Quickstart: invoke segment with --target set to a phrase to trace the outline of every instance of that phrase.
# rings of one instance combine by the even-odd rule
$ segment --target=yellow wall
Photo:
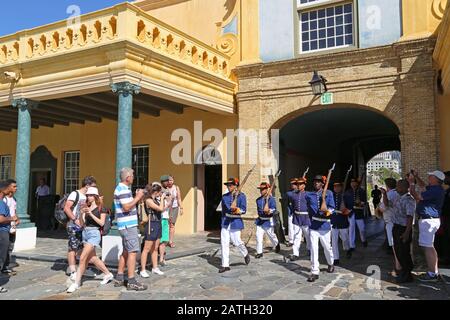
[[[428,37],[435,33],[438,27],[442,17],[442,10],[445,8],[447,0],[403,0],[402,4],[403,26],[403,33],[402,40],[408,40],[417,38]]]
[[[175,176],[176,183],[180,186],[183,196],[185,215],[180,219],[177,230],[181,234],[191,234],[194,230],[194,165],[173,165],[171,159],[171,150],[178,142],[171,142],[171,135],[173,130],[179,128],[185,128],[192,132],[194,125],[194,121],[203,121],[203,131],[212,128],[223,130],[236,127],[237,120],[235,116],[220,115],[191,108],[187,108],[182,116],[163,111],[159,118],[152,117],[141,114],[139,119],[133,121],[133,145],[149,145],[150,152],[149,161],[149,182],[158,181],[161,175],[170,173]],[[63,155],[65,151],[80,151],[80,178],[91,174],[95,176],[100,187],[100,191],[104,194],[106,203],[111,204],[115,181],[116,130],[117,123],[110,120],[103,120],[102,124],[88,122],[84,125],[56,126],[52,128],[43,127],[32,130],[31,145],[31,153],[40,145],[45,145],[57,160],[57,193],[61,193],[63,178]],[[0,131],[0,155],[12,154],[15,162],[16,136],[16,130],[10,133]],[[236,175],[238,171],[236,166],[230,165],[223,167],[223,180],[229,176]],[[208,141],[202,144],[207,145]],[[12,172],[14,176],[14,167]]]
[[[440,123],[440,140],[441,148],[440,146],[441,154],[441,168],[446,171],[450,169],[450,94],[445,96],[438,96],[439,121]]]

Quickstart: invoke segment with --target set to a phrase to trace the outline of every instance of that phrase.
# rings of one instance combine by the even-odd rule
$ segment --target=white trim
[[[348,1],[346,0],[319,0],[309,3],[304,4],[300,4],[300,0],[297,0],[297,11],[309,9],[322,6],[326,6],[338,3]]]

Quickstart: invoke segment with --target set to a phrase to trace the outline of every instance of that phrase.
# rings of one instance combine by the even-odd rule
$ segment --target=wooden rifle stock
[[[347,208],[345,206],[344,200],[344,196],[346,188],[348,181],[349,175],[353,167],[352,165],[351,165],[347,172],[345,177],[344,182],[343,188],[341,196],[341,201],[340,210],[342,215],[347,216],[352,212]]]
[[[331,180],[331,175],[335,168],[335,162],[330,170],[329,170],[326,182],[322,194],[322,198],[321,211],[324,212],[327,217],[331,215],[331,213],[328,209],[326,203],[326,194],[329,186],[330,178]]]
[[[247,173],[243,180],[242,179],[242,183],[240,183],[237,189],[233,194],[234,199],[233,200],[231,207],[237,207],[237,199],[240,192],[247,181],[249,177],[255,168],[256,166],[255,164]]]

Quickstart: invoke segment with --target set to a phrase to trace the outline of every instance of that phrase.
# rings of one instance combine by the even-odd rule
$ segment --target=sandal
[[[7,293],[8,291],[6,288],[0,287],[0,293]]]
[[[172,242],[171,241],[168,245],[170,248],[174,248],[175,246],[176,245]]]

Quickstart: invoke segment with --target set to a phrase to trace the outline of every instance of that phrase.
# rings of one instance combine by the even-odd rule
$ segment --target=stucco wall
[[[133,120],[133,145],[149,145],[149,182],[158,181],[162,174],[170,173],[174,175],[177,183],[180,187],[183,195],[185,214],[179,221],[177,231],[182,234],[193,234],[194,226],[194,165],[174,165],[171,160],[171,150],[178,142],[171,142],[172,131],[179,128],[185,128],[192,132],[194,125],[194,121],[202,121],[204,131],[210,128],[216,128],[220,130],[236,127],[236,117],[219,115],[190,108],[182,115],[177,115],[163,111],[159,119],[141,114],[139,119]],[[53,156],[57,158],[57,193],[62,193],[63,175],[63,160],[65,151],[80,151],[80,178],[91,174],[95,176],[107,204],[112,204],[112,196],[115,185],[115,163],[117,122],[104,119],[102,123],[96,123],[88,122],[84,125],[57,126],[50,128],[43,127],[32,130],[31,145],[31,153],[40,145],[46,146]],[[0,155],[13,154],[13,162],[12,175],[14,175],[14,167],[16,143],[16,131],[10,132],[0,132]],[[223,179],[237,174],[237,168],[231,165],[223,166]],[[223,158],[226,159],[226,152],[219,148]],[[207,145],[208,141],[202,144]]]

